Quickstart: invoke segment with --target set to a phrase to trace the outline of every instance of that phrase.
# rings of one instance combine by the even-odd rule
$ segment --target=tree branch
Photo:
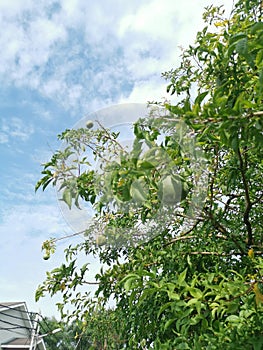
[[[67,235],[57,238],[51,238],[51,239],[55,244],[58,241],[70,238],[76,236],[78,236],[83,234],[88,230],[85,230],[75,233]]]
[[[222,252],[222,253],[217,252],[201,251],[196,251],[192,252],[188,252],[187,254],[194,255],[207,255],[222,256],[231,256],[234,254],[232,253],[226,253]]]
[[[193,227],[192,227],[188,230],[187,231],[182,233],[180,236],[173,239],[164,245],[164,247],[168,246],[168,245],[172,244],[177,241],[182,240],[190,239],[193,238],[197,237],[192,235],[190,236],[187,235],[192,232],[197,226],[200,222],[202,220],[197,220]]]
[[[250,211],[252,207],[252,203],[250,199],[249,188],[248,182],[246,178],[246,171],[243,159],[241,153],[240,148],[238,148],[237,152],[239,160],[242,180],[245,192],[245,197],[246,205],[245,210],[243,216],[243,220],[247,228],[248,240],[248,246],[251,246],[253,243],[253,239],[252,226],[250,221],[249,218]]]
[[[81,282],[84,284],[93,285],[99,285],[99,282],[94,282],[86,281]]]
[[[162,246],[165,247],[174,243],[178,241],[186,240],[188,239],[195,238],[197,237],[192,235],[190,236],[181,236],[173,239],[164,245]]]
[[[212,213],[205,208],[204,207],[204,211],[207,213],[213,227],[221,233],[228,237],[230,237],[232,240],[236,245],[239,249],[242,254],[246,254],[246,252],[240,244],[236,237],[234,235],[227,231],[227,229],[219,222],[215,219]]]
[[[216,152],[214,164],[214,170],[211,181],[210,186],[210,212],[212,212],[213,203],[214,197],[214,184],[218,168],[218,147],[216,146],[215,150]]]

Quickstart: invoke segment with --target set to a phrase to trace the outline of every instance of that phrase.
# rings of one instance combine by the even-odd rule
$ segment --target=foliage
[[[180,67],[163,75],[169,82],[167,90],[177,96],[177,104],[164,103],[165,111],[160,115],[154,112],[134,125],[134,143],[131,151],[124,149],[118,141],[118,135],[102,127],[65,131],[59,138],[68,144],[63,150],[56,152],[49,163],[44,165],[43,176],[36,186],[45,188],[48,184],[59,185],[63,192],[62,198],[69,206],[78,205],[80,197],[94,207],[94,224],[87,228],[85,242],[66,250],[66,263],[47,274],[47,279],[37,290],[37,299],[47,292],[51,294],[61,293],[62,301],[59,306],[62,312],[69,301],[74,305],[74,317],[85,320],[88,313],[98,303],[106,308],[108,301],[114,298],[116,305],[113,312],[120,341],[115,349],[261,349],[263,345],[262,321],[263,286],[262,229],[262,177],[263,165],[261,151],[263,141],[263,43],[262,4],[257,0],[237,2],[229,18],[225,18],[222,7],[208,7],[204,15],[206,26],[197,35],[195,44],[183,51]],[[81,252],[98,256],[104,267],[96,277],[98,286],[94,299],[83,291],[88,275],[88,266],[78,267],[77,258]],[[87,154],[100,162],[99,171],[94,171],[93,162],[85,158]]]
[[[46,335],[44,339],[47,350],[61,349],[66,350],[76,350],[74,349],[83,350],[101,350],[106,348],[117,349],[121,343],[119,335],[117,335],[115,327],[115,317],[113,311],[109,309],[106,310],[98,307],[92,313],[86,314],[84,319],[81,322],[76,320],[69,323],[62,320],[58,322],[55,318],[44,318],[40,323],[40,329],[41,333]],[[59,333],[52,334],[52,331],[60,328]]]
[[[40,334],[45,335],[44,338],[45,345],[47,349],[48,350],[50,350],[58,348],[58,349],[62,348],[66,350],[70,350],[74,349],[74,337],[75,335],[73,329],[72,331],[73,326],[71,329],[66,329],[68,328],[66,324],[61,322],[58,322],[54,317],[50,318],[41,318],[40,325]],[[56,333],[52,334],[52,332],[57,329],[60,329],[59,333]]]

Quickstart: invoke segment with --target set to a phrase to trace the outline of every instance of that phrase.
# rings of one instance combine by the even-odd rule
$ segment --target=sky
[[[169,97],[166,93],[166,83],[160,74],[176,67],[180,61],[181,47],[185,48],[194,41],[197,30],[203,29],[202,14],[205,6],[226,4],[228,11],[232,4],[230,0],[181,0],[38,0],[0,0],[0,25],[2,29],[0,37],[0,153],[1,161],[0,184],[0,302],[25,301],[30,311],[40,311],[45,316],[57,315],[55,303],[57,299],[47,297],[36,304],[34,297],[36,288],[45,279],[45,272],[59,265],[63,260],[63,250],[69,243],[74,243],[77,238],[60,241],[55,255],[48,261],[43,260],[41,249],[42,242],[51,237],[59,238],[75,231],[62,216],[55,191],[51,188],[44,192],[40,191],[35,194],[34,187],[41,175],[41,164],[49,159],[52,153],[61,146],[57,140],[57,134],[78,124],[82,118],[87,118],[95,112],[108,107],[124,103],[147,103],[147,101],[162,101]]]

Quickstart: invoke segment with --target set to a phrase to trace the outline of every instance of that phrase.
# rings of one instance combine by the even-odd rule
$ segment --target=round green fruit
[[[93,128],[94,124],[92,120],[88,120],[86,123],[86,127],[89,129]]]

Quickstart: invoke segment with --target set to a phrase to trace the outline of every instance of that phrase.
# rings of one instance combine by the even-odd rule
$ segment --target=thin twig
[[[252,206],[260,202],[263,197],[263,192],[255,201],[251,202],[251,204]]]
[[[164,247],[165,247],[174,243],[177,241],[187,240],[188,239],[195,238],[197,237],[192,235],[190,236],[181,236],[173,239],[164,245]]]
[[[67,235],[59,238],[51,239],[54,243],[58,241],[62,240],[76,236],[83,234],[87,231],[85,230],[72,234]]]
[[[192,232],[197,226],[200,222],[202,220],[197,220],[194,226],[192,227],[187,231],[182,233],[180,236],[173,239],[164,245],[164,247],[168,246],[168,245],[172,244],[177,241],[182,240],[190,239],[193,238],[197,237],[195,236],[188,236],[188,234]]]
[[[263,115],[263,111],[258,111],[256,112],[255,112],[251,115],[255,116],[259,116]]]
[[[223,256],[231,256],[234,254],[232,253],[223,253],[223,252],[221,253],[217,252],[201,251],[192,251],[194,252],[189,252],[186,254],[195,255],[208,255]]]
[[[216,155],[214,163],[214,170],[211,181],[210,188],[210,212],[212,212],[213,201],[214,197],[214,184],[217,173],[219,161],[218,152],[218,147],[216,146],[215,152],[216,150]]]
[[[99,285],[99,282],[93,282],[86,281],[82,282],[82,283],[90,285]]]
[[[108,130],[97,120],[96,121],[98,124],[103,130],[107,135],[109,139],[118,145],[122,151],[124,151],[127,155],[127,151],[115,138],[111,137],[111,136]]]

